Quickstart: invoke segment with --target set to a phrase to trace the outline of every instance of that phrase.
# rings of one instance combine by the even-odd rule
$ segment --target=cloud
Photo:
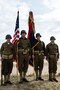
[[[26,20],[26,16],[28,15],[29,7],[26,2],[21,2],[21,0],[0,0],[0,34],[1,32],[0,37],[1,37],[0,40],[0,44],[2,44],[3,43],[5,39],[5,35],[9,33],[10,34],[13,36],[14,32],[16,19],[17,15],[17,11],[19,10],[20,14],[19,13],[20,17],[20,24],[21,22],[20,26],[23,22],[23,20]]]
[[[43,0],[43,4],[49,8],[51,9],[55,8],[53,9],[57,8],[60,8],[60,0]]]
[[[44,0],[40,1],[40,2],[44,8],[44,10],[42,11],[44,11],[43,15],[39,14],[41,15],[36,15],[36,17],[39,21],[39,18],[41,22],[41,20],[44,21],[55,21],[53,20],[58,21],[56,20],[60,21],[60,0]],[[47,11],[45,14],[46,9]],[[47,8],[48,8],[48,9],[47,10]]]
[[[29,10],[32,10],[34,14],[35,24],[36,30],[36,34],[37,32],[41,33],[42,37],[42,40],[45,41],[46,45],[48,43],[51,35],[54,35],[56,38],[59,45],[60,45],[59,39],[60,33],[59,35],[60,31],[60,0],[40,0],[36,1],[34,0],[30,1],[24,0],[0,0],[0,34],[1,32],[0,37],[1,37],[0,40],[0,45],[4,42],[5,38],[5,36],[8,32],[9,33],[13,36],[14,32],[16,19],[17,15],[17,11],[19,8],[20,15],[19,13],[20,19],[19,18],[20,22],[20,32],[23,28],[24,29],[28,32],[28,23],[27,25],[28,20],[28,16]]]
[[[42,4],[46,6],[48,8],[50,9],[48,10],[52,9],[52,10],[48,12],[43,14],[44,15],[35,15],[35,21],[38,25],[36,25],[37,28],[35,29],[39,28],[40,31],[43,30],[41,31],[46,30],[47,33],[47,30],[49,35],[52,34],[58,34],[60,31],[59,32],[60,28],[60,1],[58,0],[42,0]],[[41,25],[39,25],[39,24],[40,24]]]
[[[43,21],[60,21],[60,8],[58,9],[56,9],[53,11],[43,15],[41,17]]]

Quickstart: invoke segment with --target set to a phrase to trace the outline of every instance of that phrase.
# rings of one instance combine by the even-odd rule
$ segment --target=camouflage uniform
[[[34,68],[35,68],[35,72],[36,72],[36,79],[44,80],[41,77],[43,66],[44,65],[44,56],[45,56],[45,45],[43,41],[40,40],[39,42],[37,39],[35,40],[34,45],[36,45],[34,49]],[[40,36],[41,37],[41,35],[39,33],[36,34],[36,37]],[[38,70],[39,70],[39,75],[38,75]],[[38,44],[37,43],[38,43]],[[37,44],[37,45],[36,44]]]
[[[29,61],[30,49],[31,48],[29,40],[26,38],[23,39],[22,36],[19,40],[18,47],[18,68],[20,75],[20,81],[22,81],[23,77],[25,80],[25,76],[28,68]],[[23,29],[21,32],[21,36],[22,34],[23,33],[27,34],[26,33]]]
[[[14,55],[15,50],[14,52],[14,47],[12,43],[11,42],[7,42],[6,40],[6,42],[2,44],[1,48],[1,52],[2,64],[2,75],[4,75],[4,77],[5,81],[3,82],[9,82],[11,71],[12,73],[13,63],[13,57],[15,54]],[[8,36],[7,34],[6,39],[10,38],[11,40],[11,36],[9,34]]]
[[[53,81],[51,80],[54,79],[55,79],[55,75],[57,70],[57,63],[59,56],[59,52],[58,45],[54,43],[52,45],[51,41],[46,47],[46,54],[49,65],[49,80]],[[55,38],[53,36],[49,39],[51,40],[55,40]],[[52,75],[53,73],[53,77]]]

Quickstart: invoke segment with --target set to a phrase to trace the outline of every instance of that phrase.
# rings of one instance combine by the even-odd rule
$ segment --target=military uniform
[[[1,48],[1,52],[2,64],[2,75],[4,75],[4,82],[5,84],[9,82],[10,83],[12,83],[8,80],[10,79],[10,75],[12,71],[13,65],[13,57],[15,54],[14,55],[15,50],[14,52],[14,47],[12,43],[11,42],[7,42],[6,40],[6,42],[2,44]],[[11,36],[9,34],[8,36],[7,34],[6,39],[10,39],[9,38],[11,39]]]
[[[42,70],[43,69],[43,64],[44,64],[44,56],[45,56],[45,45],[44,42],[40,40],[39,41],[36,38],[34,43],[34,45],[36,45],[34,49],[34,68],[35,68],[35,72],[36,72],[36,78],[38,80],[39,78],[40,80],[44,80],[41,78]],[[41,35],[39,33],[36,34],[36,37],[38,37],[38,36],[41,37]],[[38,74],[38,70],[39,70],[39,74]],[[38,43],[38,44],[37,43]],[[36,44],[37,44],[37,45]]]
[[[30,49],[31,48],[29,40],[25,37],[26,38],[22,38],[22,36],[19,40],[18,47],[18,68],[20,75],[20,82],[23,82],[23,78],[26,82],[27,80],[25,78],[26,73],[28,68],[29,60],[29,55],[31,54]],[[26,35],[26,33],[23,29],[21,32],[21,36],[24,32]]]
[[[52,81],[54,80],[52,79],[55,79],[55,75],[57,70],[57,63],[59,56],[59,52],[58,45],[54,43],[50,42],[46,47],[46,54],[49,65],[49,80]],[[52,36],[50,39],[51,40],[55,40],[55,37]],[[55,80],[55,81],[56,81],[57,80]]]

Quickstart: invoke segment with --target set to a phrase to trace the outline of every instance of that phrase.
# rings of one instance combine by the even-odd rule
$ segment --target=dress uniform
[[[49,81],[54,81],[58,82],[55,77],[55,76],[57,69],[57,63],[59,56],[59,52],[58,45],[54,43],[55,39],[55,37],[51,36],[50,40],[52,41],[46,46],[46,57],[48,61],[49,65]]]
[[[36,38],[34,44],[35,45],[36,45],[34,48],[34,67],[36,74],[36,80],[42,80],[43,81],[43,79],[41,77],[42,72],[43,68],[44,61],[45,51],[45,46],[44,42],[40,40],[41,35],[38,33],[36,35],[37,40]],[[38,71],[39,71],[39,72],[38,73]]]
[[[13,58],[14,54],[15,50],[14,52],[14,47],[12,43],[10,41],[11,37],[12,39],[11,35],[7,34],[9,35],[6,35],[6,39],[7,41],[6,42],[2,44],[1,48],[1,52],[2,64],[2,75],[4,75],[4,85],[11,84],[12,84],[10,81],[10,75],[12,71],[13,65]]]
[[[30,41],[25,37],[26,33],[25,29],[24,31],[23,29],[21,32],[21,38],[19,39],[18,48],[18,68],[20,75],[20,82],[19,83],[25,82],[29,82],[28,81],[25,77],[28,67],[29,62],[29,58],[31,51],[30,53],[31,46],[30,45]]]

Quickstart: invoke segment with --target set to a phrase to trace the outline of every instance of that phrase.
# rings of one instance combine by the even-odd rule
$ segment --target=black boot
[[[7,86],[7,75],[4,75],[4,84],[1,85],[6,86]]]
[[[49,81],[53,82],[52,73],[49,73]]]
[[[22,84],[23,83],[23,79],[21,78],[19,82],[19,84]]]
[[[25,78],[23,78],[23,82],[28,82],[26,83],[30,82]]]
[[[36,72],[36,81],[40,80],[38,78],[38,70],[34,71]]]
[[[52,79],[56,82],[57,82],[59,81],[55,78]]]
[[[5,83],[1,85],[3,86],[7,86],[7,82],[4,82]]]
[[[23,82],[23,76],[21,71],[20,74],[20,79],[19,84],[22,84]]]
[[[36,81],[40,80],[38,79],[40,78],[36,77]]]
[[[40,76],[38,79],[42,81],[44,81],[44,78],[43,80]]]
[[[55,76],[56,78],[56,73],[53,73],[53,80],[56,82],[58,82],[58,80],[56,80]]]
[[[26,83],[30,82],[25,78],[26,74],[26,71],[24,71],[23,74],[23,82],[28,82]]]
[[[8,74],[7,77],[7,83],[10,85],[14,84],[10,81],[10,74]]]
[[[39,79],[38,77],[39,80],[43,81],[45,80],[41,78],[42,70],[39,70]]]
[[[49,81],[53,82],[53,78],[49,78]]]

